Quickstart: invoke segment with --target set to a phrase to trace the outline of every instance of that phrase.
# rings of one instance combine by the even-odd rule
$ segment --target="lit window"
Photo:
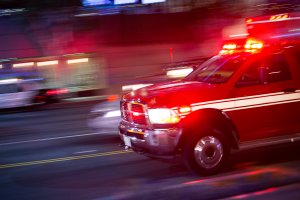
[[[54,65],[58,64],[58,61],[56,60],[52,60],[54,61],[47,61],[37,62],[37,66],[41,66]]]
[[[89,58],[82,58],[78,59],[75,59],[67,60],[67,63],[70,64],[82,63],[89,62]]]
[[[13,67],[17,68],[26,67],[30,67],[34,65],[34,62],[28,62],[26,63],[21,63],[13,64]]]

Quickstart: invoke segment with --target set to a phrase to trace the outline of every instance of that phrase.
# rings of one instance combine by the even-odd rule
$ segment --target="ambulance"
[[[286,13],[277,15],[249,18],[245,20],[249,35],[245,38],[225,42],[220,53],[200,65],[182,80],[153,85],[133,91],[122,96],[120,104],[122,120],[119,125],[119,134],[126,147],[150,157],[169,158],[180,156],[188,168],[201,175],[210,175],[218,172],[227,166],[231,151],[273,145],[300,140],[300,13]]]

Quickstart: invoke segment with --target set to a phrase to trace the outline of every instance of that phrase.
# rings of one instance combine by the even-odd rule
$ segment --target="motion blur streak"
[[[13,64],[13,67],[29,67],[34,65],[34,62],[26,62],[28,63],[23,63]]]
[[[49,61],[37,62],[37,66],[41,66],[54,65],[58,64],[58,61],[56,60],[52,60],[54,61]]]
[[[243,199],[252,197],[261,195],[274,192],[278,190],[277,188],[273,187],[271,188],[270,188],[256,192],[246,194],[238,195],[230,198],[233,199]]]
[[[26,162],[16,163],[12,164],[8,164],[0,165],[0,169],[9,168],[20,167],[25,166],[29,166],[33,165],[42,164],[52,163],[65,161],[76,160],[82,159],[99,157],[106,156],[122,154],[128,153],[132,153],[133,152],[129,150],[129,151],[122,150],[120,151],[103,152],[101,153],[89,154],[77,156],[73,156],[58,158],[53,159],[41,160]]]
[[[87,62],[90,60],[87,58],[80,58],[82,59],[77,59],[67,60],[67,63],[69,64],[82,63]]]
[[[102,133],[87,133],[89,134],[85,134],[71,135],[63,136],[59,137],[45,138],[32,140],[28,140],[12,142],[4,143],[0,143],[0,146],[10,145],[26,143],[37,142],[47,141],[54,140],[64,139],[71,138],[80,137],[96,135],[100,135]]]
[[[291,169],[287,169],[278,167],[269,167],[271,168],[259,169],[254,169],[251,171],[246,172],[238,174],[225,176],[212,178],[194,180],[182,183],[184,185],[199,184],[206,183],[217,182],[221,183],[229,179],[231,179],[236,178],[234,179],[243,178],[244,180],[244,177],[246,181],[255,181],[257,177],[258,179],[263,178],[265,174],[268,174],[272,176],[270,177],[283,176]]]

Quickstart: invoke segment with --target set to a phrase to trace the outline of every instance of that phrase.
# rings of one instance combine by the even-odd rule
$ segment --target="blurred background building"
[[[234,33],[238,34],[244,31],[243,21],[245,17],[283,12],[297,11],[300,7],[298,1],[243,0],[239,1],[229,0],[124,0],[70,0],[66,1],[56,0],[2,0],[0,4],[0,70],[14,70],[15,64],[32,63],[32,66],[18,67],[24,70],[39,70],[43,76],[47,78],[49,84],[67,87],[74,91],[92,91],[96,93],[109,92],[118,92],[122,85],[128,83],[135,77],[160,70],[163,64],[182,60],[212,56],[220,50],[221,41],[225,35]],[[72,63],[70,60],[77,60]]]

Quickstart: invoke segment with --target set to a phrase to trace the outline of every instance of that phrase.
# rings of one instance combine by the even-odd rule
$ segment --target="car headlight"
[[[104,114],[103,117],[107,118],[114,117],[120,117],[121,115],[121,114],[120,110],[112,110],[114,111],[110,111]]]
[[[148,115],[149,119],[152,124],[172,124],[177,123],[180,121],[180,117],[176,114],[174,110],[166,108],[159,108],[155,109],[148,109]]]

